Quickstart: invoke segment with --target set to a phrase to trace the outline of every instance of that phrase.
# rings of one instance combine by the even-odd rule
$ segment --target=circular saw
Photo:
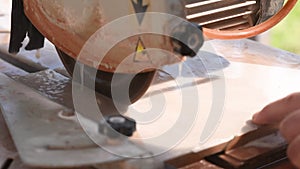
[[[72,77],[77,62],[86,66],[83,75],[87,78],[92,70],[97,70],[95,81],[95,90],[106,96],[111,97],[112,86],[121,87],[130,82],[129,95],[131,102],[137,101],[147,90],[155,74],[156,70],[165,65],[181,62],[185,56],[195,56],[203,43],[204,39],[234,39],[251,37],[269,29],[285,17],[294,6],[297,0],[288,0],[285,4],[283,0],[164,0],[160,1],[150,0],[56,0],[13,0],[11,41],[9,50],[12,54],[18,52],[24,37],[28,36],[30,40],[25,49],[29,50],[41,48],[45,37],[55,45],[58,53],[64,65]],[[112,78],[117,74],[119,79],[112,85]],[[134,79],[128,78],[134,74]],[[131,30],[138,31],[131,34]],[[122,36],[127,32],[128,36]],[[159,53],[154,49],[160,49]],[[99,55],[103,56],[99,60]]]

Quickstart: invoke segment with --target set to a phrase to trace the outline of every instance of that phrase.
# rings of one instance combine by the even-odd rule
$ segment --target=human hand
[[[252,121],[256,124],[279,124],[279,131],[286,139],[289,144],[287,151],[287,154],[292,163],[297,167],[300,168],[300,92],[298,93],[294,93],[284,98],[274,102],[270,104],[265,107],[259,112],[254,115]]]

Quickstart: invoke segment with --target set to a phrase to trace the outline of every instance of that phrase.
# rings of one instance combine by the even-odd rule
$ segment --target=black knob
[[[191,57],[196,56],[197,53],[203,44],[204,40],[202,32],[202,27],[194,23],[182,22],[177,28],[173,30],[172,36],[173,36],[172,40],[174,48],[174,51],[184,56],[189,56]]]
[[[136,123],[134,119],[120,115],[113,115],[111,116],[105,117],[105,120],[106,124],[102,122],[100,123],[99,128],[99,132],[108,136],[112,138],[115,138],[119,136],[119,134],[121,134],[129,137],[133,135],[133,134],[136,130]],[[108,125],[111,127],[111,128],[108,127]],[[113,130],[111,130],[112,127]]]

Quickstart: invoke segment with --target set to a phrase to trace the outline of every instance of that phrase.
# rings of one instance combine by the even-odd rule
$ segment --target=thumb
[[[300,93],[294,93],[284,98],[274,102],[270,104],[265,107],[259,112],[253,115],[252,121],[257,124],[274,124],[278,123],[285,117],[289,114],[300,108]]]

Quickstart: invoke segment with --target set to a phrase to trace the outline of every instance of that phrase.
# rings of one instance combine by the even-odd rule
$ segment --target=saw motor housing
[[[162,15],[166,14],[181,18],[185,18],[185,6],[182,1],[178,0],[172,1],[162,1],[158,3],[154,0],[122,1],[104,1],[94,0],[86,1],[76,0],[72,1],[64,0],[60,0],[48,1],[44,0],[38,1],[32,1],[24,0],[24,5],[25,13],[39,30],[44,35],[59,49],[68,55],[86,65],[97,68],[102,71],[114,73],[139,73],[141,67],[146,67],[142,72],[153,71],[153,69],[147,69],[147,67],[155,67],[175,63],[181,61],[182,54],[187,55],[194,55],[197,53],[191,51],[198,51],[203,42],[202,34],[194,34],[185,28],[185,23],[174,22],[172,17],[164,18],[160,20],[153,13]],[[161,57],[148,54],[145,56],[135,57],[134,54],[138,54],[149,48],[152,49],[160,49],[170,52]],[[181,37],[192,37],[197,39],[187,41],[197,43],[183,46],[172,38],[164,35],[172,35],[174,34]],[[116,37],[120,37],[117,44],[110,46],[110,50],[106,53],[104,53],[106,45],[114,41]],[[126,62],[126,69],[116,69],[128,56],[133,55],[131,59]],[[93,37],[98,36],[99,39],[105,39],[104,43],[93,43]],[[127,31],[137,31],[129,35],[133,35],[125,39],[121,38]],[[106,55],[101,59],[101,63],[95,63],[98,59],[100,55]],[[195,49],[190,50],[181,48],[191,46]],[[172,32],[180,29],[181,32]],[[154,34],[158,32],[163,34]],[[87,48],[87,44],[91,45]],[[87,50],[83,50],[86,46]],[[180,33],[184,35],[177,35]],[[193,34],[193,36],[188,35]]]

